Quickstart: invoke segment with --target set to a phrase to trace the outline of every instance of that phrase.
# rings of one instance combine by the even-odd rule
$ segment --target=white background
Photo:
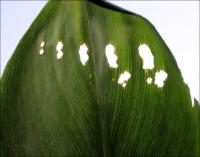
[[[137,13],[143,16],[149,20],[156,28],[172,52],[175,58],[182,73],[185,82],[189,85],[192,96],[199,100],[199,1],[113,1],[111,2],[133,12]],[[40,11],[46,3],[46,1],[1,1],[1,74],[2,74],[6,64],[20,40]]]

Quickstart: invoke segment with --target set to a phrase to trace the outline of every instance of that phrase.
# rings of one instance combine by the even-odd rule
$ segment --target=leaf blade
[[[196,135],[199,129],[193,127],[198,123],[198,119],[192,116],[193,112],[188,88],[183,82],[180,71],[170,51],[153,26],[145,19],[140,16],[123,13],[102,8],[90,2],[81,1],[73,2],[62,1],[58,3],[53,1],[48,3],[44,10],[38,17],[20,43],[7,67],[1,81],[1,96],[2,100],[1,107],[1,124],[3,138],[1,146],[1,152],[6,155],[35,155],[100,156],[119,156],[172,155],[176,156],[185,155],[198,155],[198,144]],[[139,45],[144,43],[148,44],[155,58],[155,68],[146,75],[142,67],[142,62],[138,50]],[[168,78],[163,89],[158,89],[155,85],[150,86],[146,82],[147,75],[153,77],[156,71],[163,69],[168,73]],[[111,42],[115,47],[119,66],[116,70],[109,67],[105,54],[105,46]],[[80,62],[78,52],[79,45],[85,42],[89,47],[89,62],[83,67]],[[125,69],[131,73],[131,78],[125,89],[118,85],[117,81],[118,77]],[[63,50],[64,54],[60,61],[56,59],[56,45],[58,41],[62,41],[64,45]],[[44,55],[39,56],[40,43],[45,40]],[[45,23],[45,19],[50,22]]]

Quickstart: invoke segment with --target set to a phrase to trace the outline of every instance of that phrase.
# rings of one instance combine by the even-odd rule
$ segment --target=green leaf
[[[104,2],[76,1],[50,1],[40,13],[20,42],[8,63],[0,82],[1,89],[0,124],[0,150],[1,156],[196,156],[200,155],[199,130],[200,109],[196,100],[193,108],[188,86],[184,82],[175,60],[172,54],[152,24],[143,17],[112,6]],[[154,69],[143,70],[143,61],[139,54],[139,48],[141,44],[146,44],[150,49],[154,58]],[[117,57],[118,67],[111,68],[106,57],[105,49],[107,44],[113,44],[115,52],[110,58]],[[155,83],[155,74],[161,70],[166,71],[167,77],[162,88],[158,87]],[[85,43],[88,48],[89,61],[85,53],[85,65],[81,64],[79,53],[80,45]],[[123,85],[118,83],[119,76],[126,71],[132,75]],[[58,55],[56,48],[59,41],[63,43],[63,47]],[[148,76],[154,80],[152,84],[147,83]],[[44,53],[40,55],[39,53],[42,48]],[[44,40],[44,46],[40,45]]]

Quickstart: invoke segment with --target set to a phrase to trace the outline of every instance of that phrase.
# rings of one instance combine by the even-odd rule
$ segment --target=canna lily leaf
[[[152,24],[145,18],[113,6],[105,2],[77,1],[50,1],[41,12],[22,39],[8,63],[1,79],[0,134],[0,156],[130,156],[200,156],[199,130],[200,108],[196,100],[193,108],[188,86],[184,82],[175,60],[172,54]]]

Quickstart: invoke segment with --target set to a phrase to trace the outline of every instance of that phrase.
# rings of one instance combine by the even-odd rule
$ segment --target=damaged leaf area
[[[0,82],[0,156],[75,156],[80,157],[84,156],[105,157],[110,156],[114,157],[137,156],[182,156],[187,157],[200,155],[200,108],[197,100],[193,107],[188,87],[183,81],[180,71],[172,54],[154,27],[148,20],[141,16],[116,7],[106,2],[76,1],[49,1],[19,43],[13,55],[7,65]]]

